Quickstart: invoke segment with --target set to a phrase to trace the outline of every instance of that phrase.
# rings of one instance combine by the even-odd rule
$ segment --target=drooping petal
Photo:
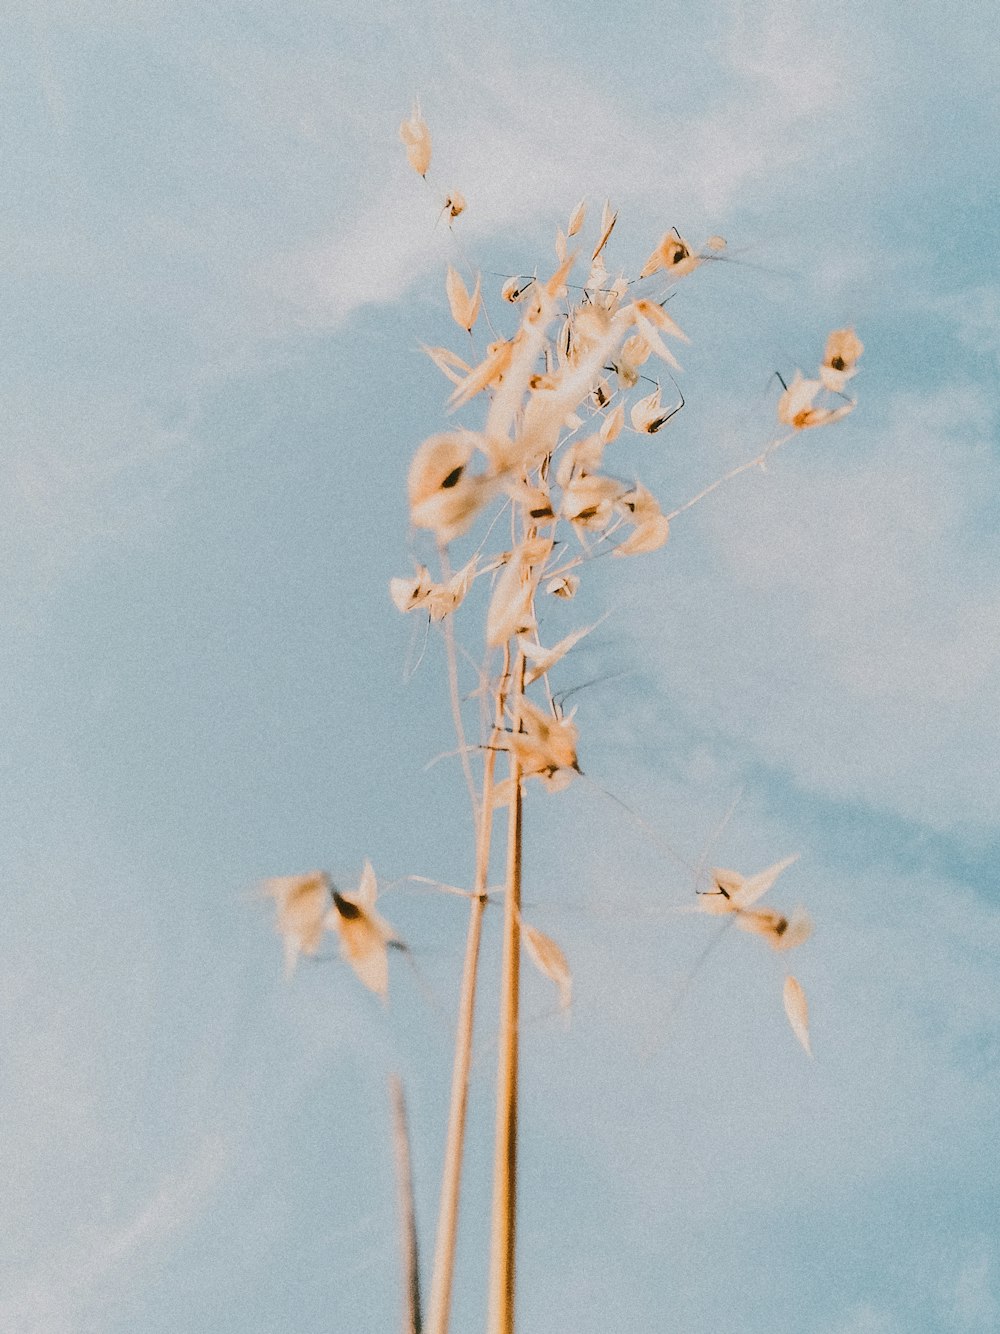
[[[808,1003],[803,989],[795,977],[787,975],[783,989],[783,1003],[786,1015],[793,1032],[808,1055],[812,1056],[808,1022]]]

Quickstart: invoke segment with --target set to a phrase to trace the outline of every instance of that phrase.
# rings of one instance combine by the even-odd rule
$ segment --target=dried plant
[[[449,1324],[481,937],[496,823],[505,827],[504,911],[489,1310],[490,1334],[512,1334],[514,1323],[520,952],[555,985],[564,1010],[572,1000],[571,970],[558,944],[523,920],[520,902],[524,788],[533,783],[555,795],[579,777],[581,736],[575,714],[562,709],[549,677],[594,626],[581,627],[547,647],[541,611],[546,599],[572,600],[591,562],[603,557],[628,558],[655,551],[668,541],[672,523],[722,485],[766,460],[801,431],[840,421],[855,405],[845,392],[863,348],[852,329],[832,332],[815,379],[796,373],[777,401],[778,433],[756,454],[666,513],[651,491],[633,478],[629,438],[661,432],[685,403],[674,377],[682,371],[674,350],[689,339],[664,306],[678,283],[725,253],[723,238],[711,236],[697,248],[672,228],[661,237],[637,277],[611,276],[606,252],[619,214],[606,202],[589,248],[582,242],[588,210],[582,201],[556,235],[555,259],[547,276],[516,274],[503,279],[491,319],[492,338],[478,359],[441,346],[423,349],[450,386],[449,411],[468,410],[474,421],[432,434],[414,452],[407,479],[410,520],[427,552],[412,574],[392,579],[390,595],[399,612],[425,617],[443,631],[450,701],[474,819],[476,858],[470,879],[468,932],[460,988],[450,1104],[427,1323],[430,1334],[446,1334]],[[322,871],[270,880],[289,973],[301,954],[315,954],[326,930],[337,934],[342,955],[365,985],[383,998],[388,988],[388,948],[402,943],[375,910],[376,880],[368,862],[356,890],[340,892]],[[796,859],[791,856],[750,877],[718,868],[687,910],[719,917],[782,951],[799,946],[811,931],[807,917],[756,905]],[[459,685],[455,622],[472,588],[489,580],[479,696],[488,698],[488,731],[470,743]],[[485,311],[482,274],[467,278],[449,264],[444,289],[454,323],[470,336]],[[426,179],[431,163],[431,136],[417,106],[399,130],[412,169]],[[792,1030],[806,1051],[810,1050],[806,996],[798,980],[786,978],[782,1002]],[[465,197],[453,189],[440,202],[449,228],[467,209]],[[421,1323],[415,1271],[410,1275],[408,1328]],[[461,542],[467,547],[455,569],[454,552]]]

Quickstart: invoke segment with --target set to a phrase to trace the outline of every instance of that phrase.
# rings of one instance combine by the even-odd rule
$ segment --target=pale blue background
[[[524,5],[382,5],[11,0],[3,18],[1,269],[3,794],[0,1327],[12,1334],[379,1333],[397,1326],[398,1292],[384,1075],[401,1069],[411,1095],[423,1246],[430,1251],[464,910],[457,900],[394,892],[383,909],[411,943],[420,980],[396,958],[388,1016],[339,962],[304,967],[287,987],[260,877],[324,866],[348,886],[368,855],[388,880],[412,872],[468,883],[470,847],[457,765],[422,766],[451,743],[437,639],[407,684],[413,627],[388,604],[387,579],[410,568],[403,483],[409,454],[442,421],[446,386],[417,344],[460,341],[443,303],[443,264],[462,260],[435,219],[437,197],[459,187],[470,204],[455,230],[494,302],[500,275],[548,263],[554,231],[582,195],[622,208],[610,258],[636,272],[665,227],[727,236],[734,259],[687,278],[670,309],[693,339],[683,356],[688,406],[659,437],[620,446],[623,462],[671,505],[764,444],[773,429],[773,370],[813,369],[828,329],[852,322],[866,343],[857,413],[830,431],[810,433],[677,523],[666,550],[636,563],[600,562],[581,606],[559,607],[549,634],[615,609],[558,681],[628,673],[578,694],[582,766],[694,861],[738,791],[745,793],[711,858],[750,871],[795,850],[804,854],[772,894],[779,907],[805,903],[818,929],[792,963],[812,1000],[815,1064],[799,1052],[780,1012],[783,961],[740,934],[713,953],[669,1027],[670,999],[707,940],[704,923],[668,913],[693,887],[591,784],[528,803],[526,915],[566,948],[578,999],[568,1034],[545,981],[526,974],[520,1318],[522,1334],[672,1329],[683,1334],[915,1334],[1000,1328],[996,1135],[1000,750],[997,179],[999,22],[994,4]],[[455,1330],[482,1328],[494,1048],[488,1005],[480,1030]],[[408,170],[396,129],[418,93],[435,139],[432,192]],[[485,969],[495,969],[497,917],[490,913]]]

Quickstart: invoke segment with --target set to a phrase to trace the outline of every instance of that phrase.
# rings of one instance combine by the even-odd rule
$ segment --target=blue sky
[[[388,603],[387,581],[410,567],[404,480],[412,449],[444,422],[445,385],[417,347],[451,340],[443,268],[457,259],[434,196],[459,187],[470,203],[456,228],[466,257],[488,277],[548,263],[554,233],[581,195],[622,208],[611,258],[635,272],[666,227],[727,236],[734,263],[707,266],[682,285],[670,308],[685,329],[685,411],[636,451],[636,472],[671,505],[761,447],[773,429],[773,370],[811,369],[829,329],[853,323],[866,344],[855,414],[830,430],[807,434],[676,522],[665,550],[597,577],[552,631],[610,612],[561,683],[621,672],[577,696],[585,783],[528,801],[526,915],[560,941],[573,967],[577,1004],[567,1033],[543,979],[526,976],[519,1314],[523,1334],[622,1328],[786,1334],[966,1334],[1000,1327],[996,1114],[1000,751],[997,203],[999,21],[992,5],[795,4],[471,6],[221,5],[39,0],[7,6],[0,104],[4,182],[0,663],[6,701],[0,835],[9,907],[1,944],[0,1326],[14,1334],[388,1329],[399,1309],[385,1074],[398,1068],[408,1082],[424,1249],[430,1249],[464,915],[458,900],[394,892],[383,908],[411,944],[419,978],[397,959],[388,1014],[335,962],[301,968],[289,986],[259,880],[322,865],[349,885],[368,855],[387,880],[412,872],[466,884],[471,856],[458,766],[425,762],[452,744],[437,639],[407,681],[414,629]],[[741,791],[711,860],[750,871],[799,850],[780,903],[805,903],[817,928],[793,964],[811,999],[815,1063],[802,1057],[780,1013],[781,964],[744,937],[715,951],[672,1016],[673,997],[703,948],[702,923],[670,914],[692,886],[599,791],[624,799],[693,862]],[[494,1048],[488,999],[480,1025],[455,1329],[482,1325]],[[418,94],[435,140],[434,194],[409,172],[396,129]],[[496,968],[498,922],[489,914],[484,977]]]

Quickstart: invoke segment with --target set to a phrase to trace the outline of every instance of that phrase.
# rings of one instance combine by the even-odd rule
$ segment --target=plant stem
[[[512,789],[509,808],[497,1090],[497,1105],[490,1273],[489,1334],[514,1334],[516,1211],[519,983],[522,838],[522,804],[519,763],[511,750],[509,770]],[[514,673],[514,731],[518,729],[525,670],[524,654],[518,653]]]
[[[449,1326],[468,1096],[469,1074],[471,1066],[478,966],[483,916],[486,904],[493,820],[493,783],[498,740],[501,733],[509,667],[509,649],[505,649],[503,679],[497,693],[495,726],[485,758],[482,798],[478,831],[474,893],[471,901],[460,997],[445,1154],[429,1307],[428,1334],[447,1334]]]
[[[402,1082],[397,1074],[389,1076],[389,1088],[393,1122],[393,1136],[400,1218],[400,1227],[404,1280],[404,1309],[403,1334],[422,1334],[418,1246],[410,1149],[405,1098]]]

